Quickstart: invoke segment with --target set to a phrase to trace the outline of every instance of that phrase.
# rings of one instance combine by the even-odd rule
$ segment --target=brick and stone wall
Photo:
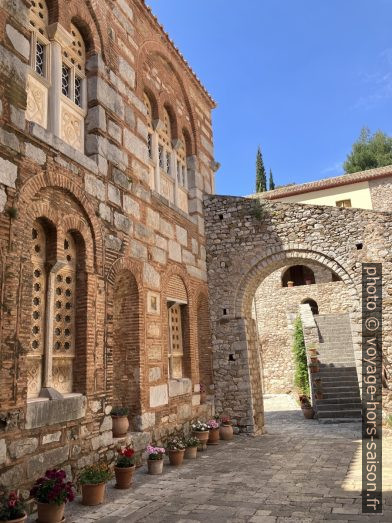
[[[282,276],[288,268],[288,265],[266,277],[256,291],[255,296],[255,306],[252,310],[253,316],[257,323],[263,370],[263,388],[266,393],[278,393],[289,392],[293,390],[293,382],[294,370],[292,353],[293,325],[299,309],[300,304],[309,299],[313,300],[317,303],[320,315],[338,312],[349,312],[352,305],[348,290],[342,281],[332,281],[332,271],[313,263],[305,263],[313,272],[315,277],[315,284],[290,287],[282,287]]]
[[[384,289],[383,300],[383,350],[391,361],[391,331],[392,321],[391,298],[388,290],[391,284],[391,262],[388,256],[392,240],[391,214],[357,209],[342,209],[332,207],[263,202],[251,199],[220,196],[205,196],[205,204],[209,298],[213,336],[213,345],[215,392],[217,409],[234,417],[243,432],[261,432],[263,428],[262,387],[262,367],[260,346],[255,341],[256,324],[252,316],[252,305],[256,291],[260,284],[274,272],[290,265],[316,264],[325,268],[339,277],[345,287],[345,296],[349,297],[351,325],[358,374],[361,376],[360,332],[361,328],[361,263],[366,262],[381,262],[383,266]]]
[[[116,441],[112,439],[110,411],[113,403],[130,407],[131,439],[139,450],[150,440],[161,442],[168,433],[188,423],[191,418],[211,416],[212,403],[200,405],[200,380],[211,386],[210,332],[208,319],[206,258],[202,196],[213,191],[214,167],[211,114],[215,104],[142,0],[80,2],[76,0],[49,2],[49,36],[69,34],[73,22],[82,35],[86,49],[86,117],[84,123],[84,141],[77,149],[59,137],[49,125],[45,128],[25,117],[33,102],[26,86],[31,75],[29,9],[31,3],[26,0],[7,0],[0,5],[0,441],[0,483],[9,487],[26,487],[47,468],[63,465],[73,472],[102,457],[111,461]],[[32,347],[32,300],[33,294],[32,230],[35,222],[46,232],[47,262],[42,269],[53,282],[66,261],[65,235],[72,235],[77,254],[74,363],[55,367],[47,382],[66,384],[73,392],[57,399],[50,387],[43,391],[52,398],[27,398],[28,388],[41,381]],[[146,92],[155,100],[153,119],[158,128],[165,107],[171,114],[173,150],[181,130],[186,135],[187,189],[187,213],[159,192],[150,179],[153,167],[148,152],[147,112],[143,97]],[[181,281],[187,295],[184,307],[184,379],[169,380],[167,300],[173,276]],[[51,326],[58,317],[51,312],[42,325],[46,338],[37,325],[34,334],[39,347],[58,334]],[[49,106],[49,122],[57,117]],[[60,297],[53,305],[63,308]]]

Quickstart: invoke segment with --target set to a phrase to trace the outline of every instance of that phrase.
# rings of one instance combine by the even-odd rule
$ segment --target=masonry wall
[[[324,267],[338,276],[347,289],[346,294],[350,301],[350,314],[357,370],[361,377],[362,356],[360,347],[361,335],[361,268],[363,262],[379,262],[383,264],[383,349],[387,359],[391,361],[390,344],[392,320],[388,289],[391,283],[391,264],[388,257],[392,239],[391,213],[298,204],[270,203],[251,199],[220,196],[206,196],[205,202],[209,296],[213,341],[215,392],[217,408],[233,417],[242,431],[255,433],[263,431],[262,382],[261,377],[262,363],[257,357],[260,348],[254,341],[254,329],[251,328],[253,299],[259,284],[273,273],[289,265],[314,264]]]
[[[118,441],[112,439],[110,411],[114,403],[123,403],[131,409],[129,439],[140,451],[149,440],[162,442],[166,435],[197,417],[205,418],[211,414],[212,404],[200,405],[200,352],[205,363],[210,345],[209,323],[204,316],[199,324],[197,313],[200,296],[207,296],[206,260],[202,195],[213,190],[214,167],[211,119],[213,102],[143,1],[135,0],[80,2],[73,0],[48,2],[50,23],[57,32],[70,31],[70,21],[78,26],[87,46],[87,104],[82,151],[68,144],[48,129],[26,119],[30,42],[28,19],[29,2],[5,0],[0,9],[0,302],[0,483],[12,487],[26,487],[48,467],[65,466],[72,475],[83,466],[102,457],[111,461]],[[58,399],[27,399],[27,388],[35,376],[32,365],[32,228],[37,219],[52,230],[53,258],[60,266],[65,255],[64,238],[69,231],[77,240],[83,271],[78,270],[79,288],[84,291],[77,310],[73,393]],[[179,129],[187,131],[188,213],[154,189],[151,183],[152,164],[148,156],[146,107],[142,97],[147,90],[156,101],[154,120],[160,121],[164,105],[172,110],[174,140]],[[167,299],[172,278],[180,278],[186,291],[187,373],[183,380],[169,379]],[[202,364],[204,374],[212,374],[206,363]],[[49,264],[47,269],[53,275],[57,265]],[[67,381],[68,374],[58,378]]]
[[[304,300],[311,299],[317,302],[319,309],[319,314],[328,314],[340,312],[350,312],[352,306],[351,299],[344,283],[339,281],[332,281],[332,272],[314,263],[306,263],[306,266],[313,270],[315,277],[315,284],[290,287],[282,287],[282,276],[288,267],[284,267],[266,277],[258,288],[255,295],[255,308],[253,312],[257,323],[263,370],[263,390],[267,393],[287,393],[293,390],[294,369],[292,353],[293,331],[294,321],[299,312],[299,306]]]

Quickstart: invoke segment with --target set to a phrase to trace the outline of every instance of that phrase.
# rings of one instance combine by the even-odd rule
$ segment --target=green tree
[[[257,152],[256,161],[256,192],[263,192],[267,190],[266,172],[265,169],[264,165],[261,150],[259,145]]]
[[[275,185],[273,177],[272,171],[270,168],[269,175],[269,190],[273,190],[275,189]]]
[[[364,127],[362,129],[358,140],[353,144],[351,153],[347,157],[343,165],[343,167],[346,173],[352,173],[379,167],[387,166],[392,164],[392,137],[390,137],[383,132],[379,130],[372,134],[368,128]]]
[[[294,335],[292,351],[293,351],[295,368],[294,379],[294,384],[299,390],[301,394],[309,396],[310,392],[308,370],[306,352],[301,318],[298,315],[294,323]]]

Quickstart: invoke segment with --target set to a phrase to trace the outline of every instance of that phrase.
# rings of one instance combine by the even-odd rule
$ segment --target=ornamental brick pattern
[[[78,50],[77,38],[82,38],[86,53],[84,89],[86,118],[80,133],[60,119],[60,135],[51,128],[59,118],[52,106],[53,78],[49,78],[48,128],[39,125],[32,109],[29,82],[34,75],[29,62],[34,40],[30,40],[29,8],[38,2],[5,0],[0,7],[0,441],[0,484],[10,487],[28,487],[47,467],[64,466],[70,474],[101,457],[112,460],[117,442],[112,439],[110,410],[113,405],[129,406],[131,431],[127,438],[139,451],[149,441],[161,442],[168,433],[197,417],[211,416],[212,403],[200,405],[200,381],[206,384],[211,399],[212,380],[210,328],[208,318],[206,258],[202,196],[214,190],[214,169],[211,112],[215,104],[176,47],[142,0],[48,1],[48,36],[51,46],[51,66],[56,67],[56,44],[75,32],[74,53]],[[177,171],[164,178],[181,197],[168,199],[156,184],[157,168],[149,153],[148,123],[145,96],[151,101],[154,130],[161,127],[165,110],[170,118],[173,155],[182,142],[182,160],[187,166],[186,186],[178,187]],[[184,352],[180,379],[169,379],[168,298],[180,300]],[[61,107],[71,103],[61,97]]]

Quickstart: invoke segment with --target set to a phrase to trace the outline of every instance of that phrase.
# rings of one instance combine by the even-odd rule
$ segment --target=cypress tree
[[[256,161],[256,192],[263,192],[267,190],[266,174],[264,165],[261,150],[259,145],[257,152]]]
[[[310,391],[308,373],[306,351],[301,318],[298,315],[294,323],[294,337],[292,351],[293,351],[295,368],[294,379],[294,383],[299,390],[301,394],[308,396]]]
[[[270,168],[269,175],[269,190],[273,190],[275,189],[275,185],[273,177],[272,171]]]

